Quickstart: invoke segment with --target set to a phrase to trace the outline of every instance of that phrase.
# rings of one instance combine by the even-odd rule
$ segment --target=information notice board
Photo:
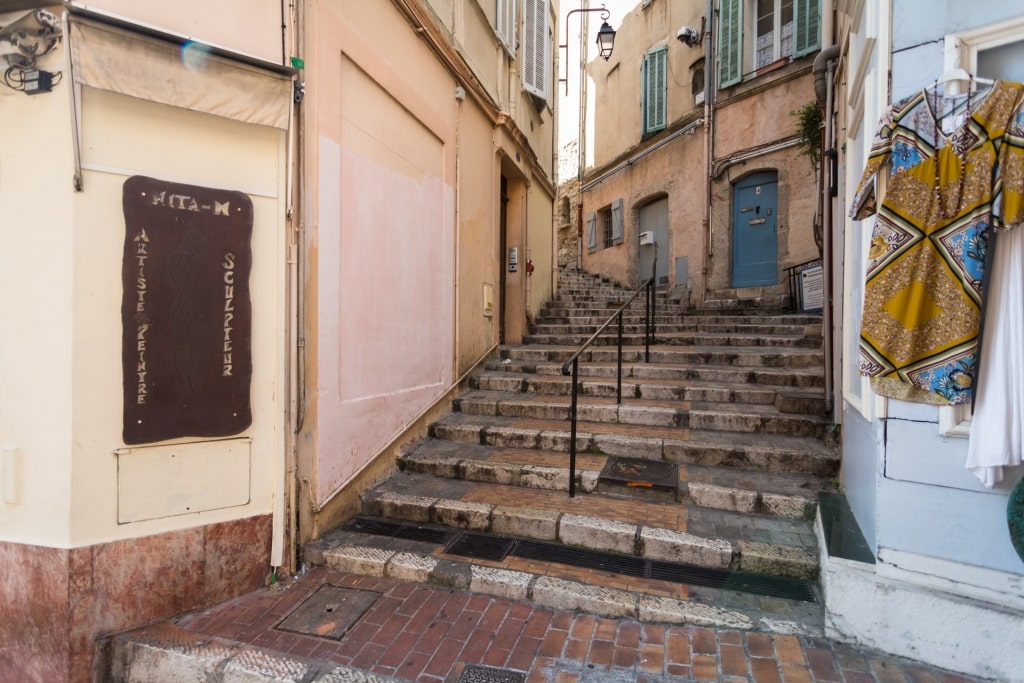
[[[215,437],[239,434],[251,425],[250,387],[252,372],[252,310],[249,287],[253,209],[252,200],[243,193],[169,182],[135,175],[123,183],[123,208],[126,228],[122,272],[123,439],[126,444],[140,444],[187,436]]]

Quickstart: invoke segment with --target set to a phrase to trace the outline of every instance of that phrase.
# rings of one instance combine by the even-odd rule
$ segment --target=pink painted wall
[[[320,91],[317,256],[317,437],[315,497],[318,504],[332,496],[413,420],[447,390],[453,376],[454,320],[454,192],[453,187],[455,82],[430,56],[422,41],[395,41],[395,36],[413,32],[393,8],[345,8],[344,14],[323,10],[320,37],[322,41],[317,79]],[[380,53],[378,45],[400,46]]]

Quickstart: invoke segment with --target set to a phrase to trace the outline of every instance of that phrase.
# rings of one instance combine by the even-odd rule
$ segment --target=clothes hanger
[[[936,80],[934,85],[935,87],[949,83],[961,82],[965,81],[969,83],[969,87],[974,87],[974,85],[994,85],[995,81],[991,79],[976,76],[961,67],[956,67],[943,72]]]

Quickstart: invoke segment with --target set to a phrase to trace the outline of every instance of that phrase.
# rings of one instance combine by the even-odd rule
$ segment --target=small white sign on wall
[[[819,265],[800,271],[800,298],[802,311],[810,311],[821,310],[823,307],[823,267]]]

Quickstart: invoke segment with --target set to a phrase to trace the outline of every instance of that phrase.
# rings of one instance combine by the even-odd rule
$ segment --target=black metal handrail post
[[[570,415],[570,452],[569,497],[575,497],[575,474],[578,394],[579,388],[578,369],[579,359],[582,354],[607,328],[613,320],[618,319],[617,359],[617,402],[621,404],[623,313],[643,290],[648,294],[645,306],[645,362],[650,362],[649,348],[653,334],[652,320],[654,311],[652,295],[654,278],[644,282],[562,365],[561,372],[563,376],[572,375]]]
[[[621,311],[618,315],[617,346],[617,404],[621,406],[622,400],[622,350],[623,328],[623,314]]]
[[[572,385],[570,415],[571,428],[570,441],[570,467],[569,490],[569,496],[574,498],[575,492],[576,439],[577,430],[578,366],[579,360],[578,357],[572,360]]]

